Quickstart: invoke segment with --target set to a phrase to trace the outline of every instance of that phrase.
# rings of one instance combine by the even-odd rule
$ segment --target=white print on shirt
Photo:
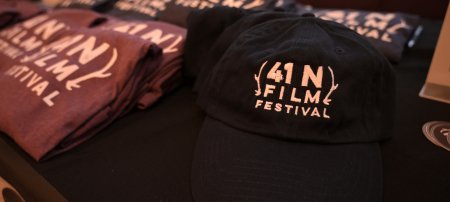
[[[15,65],[9,69],[4,73],[5,75],[15,77],[13,78],[18,78],[21,83],[25,82],[25,86],[31,90],[31,92],[34,92],[37,96],[42,97],[43,102],[49,106],[50,107],[54,106],[54,102],[53,99],[60,94],[60,92],[56,90],[53,91],[49,93],[45,92],[47,88],[49,85],[49,81],[45,80],[43,80],[41,76],[32,70],[28,67],[23,65]]]
[[[44,103],[51,107],[55,105],[57,97],[65,93],[60,90],[55,90],[54,82],[65,82],[63,86],[66,93],[72,91],[77,88],[82,88],[84,83],[88,82],[89,80],[106,78],[111,76],[110,68],[116,63],[118,56],[118,51],[108,43],[100,41],[94,36],[89,36],[82,34],[68,36],[49,43],[50,38],[63,31],[69,29],[69,26],[55,19],[50,18],[48,15],[41,15],[9,28],[0,31],[0,53],[14,60],[19,60],[21,64],[15,65],[6,70],[5,75],[16,78],[34,93],[42,99]],[[90,68],[88,72],[83,75],[74,76],[77,71],[85,68]],[[100,66],[96,67],[89,64],[97,59],[101,61]]]
[[[324,71],[323,66],[318,66],[316,71],[309,65],[303,65],[303,71],[298,71],[300,66],[296,66],[292,63],[285,63],[277,62],[271,67],[269,71],[264,71],[268,62],[266,60],[260,67],[258,73],[254,75],[257,87],[255,91],[255,95],[257,98],[255,105],[255,109],[260,109],[270,111],[282,112],[289,114],[316,117],[329,119],[330,117],[327,113],[327,106],[329,106],[332,101],[330,97],[334,91],[338,88],[339,84],[336,84],[333,70],[329,65],[327,68],[331,78],[331,84],[326,95],[322,98]],[[292,78],[296,76],[300,76],[301,79],[299,84],[292,84]],[[264,80],[265,84],[261,84],[263,73],[267,72]],[[293,73],[302,73],[301,75],[296,75]],[[273,102],[274,99],[280,102]],[[281,72],[286,71],[285,75]]]
[[[118,54],[116,48],[113,49],[113,54],[111,58],[107,64],[101,69],[72,80],[67,81],[66,84],[66,89],[71,91],[74,88],[81,88],[80,83],[94,78],[105,78],[111,76],[111,73],[107,72],[114,64],[117,59]]]
[[[5,72],[6,75],[16,78],[34,93],[38,96],[51,108],[55,103],[54,99],[62,93],[57,90],[52,90],[52,82],[65,82],[65,87],[66,93],[76,88],[81,88],[83,83],[89,80],[110,77],[112,74],[108,72],[118,59],[118,51],[108,43],[99,41],[95,36],[89,36],[82,34],[76,35],[65,37],[43,47],[39,51],[32,55],[24,57],[19,61],[25,65],[14,65]],[[92,68],[93,66],[86,67],[84,66],[101,57],[103,66],[97,67],[90,72],[80,76],[75,77],[71,76],[81,68]],[[55,78],[46,80],[43,78],[49,78],[40,75],[38,72],[45,71]]]
[[[319,11],[315,13],[319,17],[325,20],[330,20],[342,24],[355,31],[359,34],[366,37],[375,39],[383,41],[388,43],[392,42],[392,36],[398,33],[402,29],[409,29],[411,28],[403,19],[399,22],[394,24],[392,22],[395,18],[395,14],[391,13],[386,13],[386,14],[374,12],[367,14],[361,22],[356,19],[362,16],[361,12],[355,11],[351,11],[347,12],[342,10],[334,10],[330,11]]]
[[[124,0],[120,0],[114,4],[114,7],[120,10],[125,11],[131,11],[144,14],[155,18],[158,12],[166,10],[166,4],[170,2],[172,0],[136,0],[132,1]]]
[[[68,7],[72,5],[79,4],[85,5],[88,6],[92,6],[97,2],[94,0],[63,0],[59,5],[63,7]]]
[[[6,29],[0,31],[0,54],[3,54],[13,59],[17,58],[24,55],[27,52],[39,49],[44,43],[48,39],[61,31],[69,29],[67,25],[54,19],[50,19],[48,15],[41,15],[30,19],[22,23]]]
[[[173,1],[175,5],[184,7],[188,8],[203,9],[211,8],[218,5],[223,6],[229,7],[249,9],[253,9],[264,5],[265,1],[263,0],[250,0],[252,1],[244,0],[137,0],[131,1],[125,0],[121,0],[116,2],[114,6],[118,9],[124,11],[131,11],[143,14],[152,17],[156,17],[158,13],[167,10],[167,4]]]
[[[143,39],[143,40],[147,40],[152,42],[159,46],[163,47],[163,53],[167,54],[170,53],[179,52],[178,48],[183,40],[184,36],[176,33],[169,33],[165,32],[161,29],[154,27],[152,27],[144,23],[120,22],[105,28],[106,29],[111,29],[118,32],[125,33],[131,35],[137,36]]]
[[[175,0],[175,5],[179,5],[185,7],[200,9],[212,8],[213,7],[218,5],[223,6],[237,8],[251,9],[259,7],[263,5],[264,5],[264,0],[254,0],[250,1],[246,0]]]

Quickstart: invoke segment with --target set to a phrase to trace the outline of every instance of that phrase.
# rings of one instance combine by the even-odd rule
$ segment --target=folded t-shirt
[[[402,13],[375,12],[347,9],[342,10],[330,9],[313,9],[311,10],[300,10],[299,13],[310,12],[314,13],[316,16],[326,20],[334,21],[342,24],[355,31],[366,38],[371,44],[392,62],[400,62],[406,43],[418,25],[419,16]]]
[[[31,19],[20,24],[21,28],[28,28],[28,38],[43,39],[38,47],[27,51],[26,49],[0,68],[0,115],[0,130],[6,133],[19,145],[36,160],[45,159],[70,149],[91,137],[118,117],[128,112],[141,94],[141,88],[159,64],[161,60],[161,49],[149,41],[144,41],[136,37],[117,32],[107,32],[99,28],[93,28],[73,27],[77,18],[70,18],[64,20],[62,11],[58,11],[60,18],[42,18],[46,20]],[[13,39],[4,39],[9,46],[21,50],[22,45],[13,43]],[[64,27],[60,22],[71,24],[71,27]],[[78,18],[83,23],[89,22],[84,18]],[[32,40],[28,40],[31,45]]]
[[[121,0],[117,0],[106,13],[112,16],[127,20],[154,20],[158,18],[159,13],[166,9],[166,4],[171,0],[143,0],[135,1]]]
[[[114,7],[108,14],[125,19],[140,19],[144,20],[151,19],[155,19],[177,25],[182,27],[186,27],[186,20],[189,13],[195,10],[201,10],[217,6],[221,6],[246,9],[261,10],[280,8],[286,10],[293,10],[295,7],[295,2],[292,0],[142,0],[138,1],[118,0],[113,7]]]
[[[143,89],[145,91],[138,101],[138,107],[142,109],[148,108],[162,96],[170,92],[181,83],[181,67],[183,51],[186,34],[186,29],[177,26],[162,22],[150,21],[124,21],[116,19],[110,19],[109,21],[101,25],[100,27],[107,30],[111,30],[131,35],[136,36],[143,40],[153,42],[163,49],[162,61],[160,65],[150,77],[148,82]]]
[[[226,7],[258,10],[275,9],[277,2],[279,7],[288,7],[286,3],[293,5],[288,1],[262,0],[206,0],[202,1],[194,0],[176,0],[168,2],[166,11],[160,13],[159,20],[168,22],[182,26],[186,28],[186,19],[190,12],[197,10],[201,10],[218,6],[222,6]]]
[[[117,94],[109,103],[109,104],[99,108],[94,114],[72,133],[59,142],[57,146],[50,151],[44,158],[48,158],[71,149],[82,143],[90,138],[110,124],[118,118],[125,115],[135,107],[139,99],[144,93],[144,87],[154,72],[160,64],[162,59],[161,57],[162,51],[158,46],[152,43],[147,49],[143,49],[140,51],[147,51],[145,55],[140,55],[134,56],[128,55],[129,63],[119,64],[110,68],[121,68],[115,73],[120,75],[113,78],[116,83],[124,86],[120,89],[116,89],[110,88],[109,90]],[[136,37],[131,37],[127,35],[123,35],[119,38],[127,38],[123,40],[119,40],[119,46],[125,45],[128,40],[140,40]],[[108,33],[100,29],[96,28],[95,31],[103,34]],[[100,88],[98,93],[106,92],[105,89]]]
[[[0,31],[0,62],[1,60],[0,69],[6,66],[9,67],[11,62],[13,62],[18,58],[24,57],[28,52],[40,49],[44,45],[59,33],[69,29],[75,29],[83,27],[90,27],[107,19],[105,17],[92,11],[72,9],[62,9],[60,10],[50,11],[44,14],[38,15],[23,22],[4,29]]]
[[[23,1],[12,1],[0,0],[0,28],[6,27],[7,26],[27,19],[45,11],[45,9],[37,4],[31,2]]]

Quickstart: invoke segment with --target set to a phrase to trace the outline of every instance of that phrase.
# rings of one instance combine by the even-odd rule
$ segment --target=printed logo
[[[125,11],[131,11],[144,14],[149,16],[154,17],[156,16],[158,12],[166,10],[167,4],[172,0],[142,0],[138,1],[120,0],[114,4],[114,7],[120,10]]]
[[[46,15],[41,15],[10,28],[0,32],[0,53],[13,60],[17,64],[5,70],[4,75],[14,78],[21,83],[34,94],[42,99],[43,102],[50,107],[54,106],[56,97],[61,94],[61,90],[69,92],[77,88],[81,88],[85,82],[92,79],[105,78],[112,76],[110,70],[117,60],[118,56],[118,52],[116,48],[107,43],[100,40],[95,36],[91,36],[82,34],[67,36],[49,43],[51,37],[62,31],[70,29],[67,25]],[[78,70],[95,67],[96,68],[80,75],[75,74]],[[63,83],[64,89],[56,87],[62,85],[58,83]],[[99,66],[93,65],[94,60]]]
[[[371,38],[383,41],[388,43],[392,42],[392,36],[398,33],[402,29],[412,29],[402,18],[398,23],[393,22],[396,16],[392,13],[388,13],[386,14],[374,12],[366,14],[355,11],[332,10],[330,11],[319,11],[315,13],[319,18],[336,22],[342,24],[355,31],[359,34],[368,38]]]
[[[175,5],[180,5],[180,6],[193,8],[202,9],[211,8],[217,5],[229,7],[240,8],[249,9],[253,9],[261,6],[264,4],[264,0],[175,0]]]
[[[96,0],[64,0],[58,5],[64,7],[68,7],[72,5],[81,4],[79,5],[93,6],[96,2]]]
[[[436,121],[431,121],[433,122],[428,122],[423,125],[422,130],[426,138],[434,144],[447,150],[450,151],[450,122]]]
[[[254,75],[257,88],[254,92],[257,99],[255,105],[255,109],[259,109],[269,111],[273,111],[307,117],[316,117],[328,119],[331,117],[327,114],[327,108],[332,102],[331,96],[334,91],[338,89],[339,84],[335,83],[335,78],[333,70],[329,65],[328,67],[318,66],[315,71],[310,65],[305,65],[301,68],[294,68],[294,63],[285,63],[281,70],[282,62],[276,62],[269,70],[264,80],[261,78],[268,62],[266,60],[261,66],[258,73]],[[324,71],[329,72],[331,81],[330,88],[327,92],[324,92],[323,85]],[[295,79],[296,83],[293,82],[295,76],[300,76]],[[300,73],[300,75],[296,75],[293,73]],[[265,80],[265,84],[260,83]]]
[[[122,33],[125,33],[129,35],[136,36],[140,37],[141,39],[150,41],[163,48],[163,53],[166,54],[172,53],[176,53],[180,52],[178,48],[184,40],[184,36],[180,34],[167,32],[163,29],[159,28],[156,26],[152,26],[149,24],[138,22],[118,22],[116,23],[112,23],[102,28],[111,30]]]
[[[147,15],[152,17],[156,17],[158,13],[166,10],[170,2],[173,2],[174,5],[183,7],[187,8],[204,9],[211,8],[218,5],[222,6],[239,8],[248,9],[253,9],[264,5],[265,1],[263,0],[143,0],[137,1],[119,0],[114,6],[118,9],[124,11],[131,11]]]

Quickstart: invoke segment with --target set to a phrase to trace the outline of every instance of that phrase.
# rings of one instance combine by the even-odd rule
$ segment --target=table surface
[[[37,163],[27,155],[5,135],[0,133],[0,138],[65,197],[70,201],[157,201],[161,202],[178,201],[192,201],[190,190],[190,171],[192,156],[197,136],[205,115],[195,104],[195,97],[191,92],[191,86],[187,83],[146,111],[135,110],[130,114],[116,121],[96,136],[73,150],[42,163]],[[424,27],[424,31],[413,48],[405,51],[402,61],[394,66],[397,77],[396,118],[394,138],[381,144],[383,158],[384,202],[410,201],[419,201],[448,202],[450,198],[450,152],[435,146],[423,136],[421,128],[424,123],[437,120],[450,121],[450,105],[422,98],[418,94],[425,80],[442,22],[424,19],[422,23]],[[0,159],[0,167],[5,165],[6,160]]]

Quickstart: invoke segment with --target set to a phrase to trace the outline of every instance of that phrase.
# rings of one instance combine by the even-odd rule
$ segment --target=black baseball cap
[[[248,28],[267,21],[279,18],[285,18],[299,16],[295,13],[276,11],[247,10],[225,7],[214,7],[216,8],[196,11],[191,12],[187,20],[188,30],[185,46],[185,51],[183,60],[184,64],[183,73],[185,80],[192,81],[204,75],[211,70],[212,65],[216,63],[234,40],[244,31]],[[194,91],[196,91],[197,87],[203,85],[197,81]],[[198,80],[203,81],[203,79]]]
[[[227,32],[234,30],[241,33],[226,49],[214,65],[207,67],[207,75],[196,78],[202,85],[198,89],[198,103],[207,114],[198,138],[192,168],[192,192],[195,202],[224,201],[382,201],[382,163],[379,142],[391,137],[394,105],[395,77],[390,63],[364,39],[352,30],[336,23],[315,18],[311,13],[301,16],[271,19],[253,26],[245,27],[240,23],[234,23],[227,27]],[[239,21],[253,20],[250,15],[242,17]]]

